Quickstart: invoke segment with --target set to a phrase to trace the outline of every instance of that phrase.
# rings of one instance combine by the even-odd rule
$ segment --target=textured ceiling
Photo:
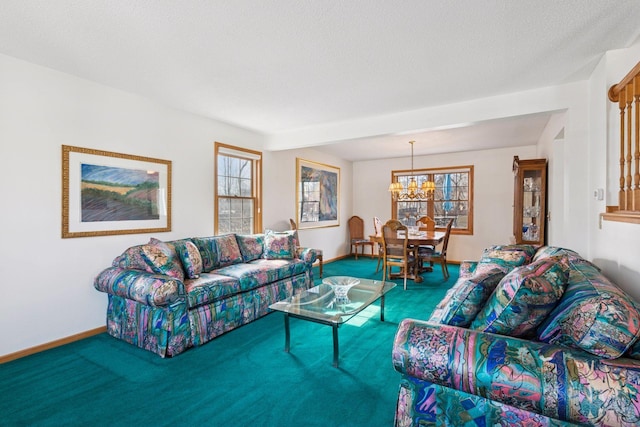
[[[457,0],[453,1],[431,0],[237,0],[233,1],[159,0],[1,0],[0,5],[0,53],[9,55],[146,97],[168,105],[267,134],[271,134],[335,122],[406,111],[586,79],[606,50],[626,47],[637,39],[640,29],[640,0]]]

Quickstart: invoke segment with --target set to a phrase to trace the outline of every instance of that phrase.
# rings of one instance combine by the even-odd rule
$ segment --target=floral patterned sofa
[[[428,321],[404,319],[398,327],[393,348],[393,365],[402,375],[397,403],[395,426],[452,425],[554,426],[559,425],[640,426],[640,305],[604,276],[597,267],[571,250],[548,246],[537,249],[526,245],[506,245],[486,248],[480,262],[462,262],[459,279],[435,309]]]
[[[153,239],[147,244],[130,247],[114,260],[112,266],[99,273],[94,282],[95,289],[108,293],[107,330],[110,335],[165,357],[174,356],[193,346],[201,345],[224,333],[258,318],[270,312],[269,305],[290,296],[300,289],[307,289],[313,285],[312,263],[316,260],[313,249],[297,250],[298,240],[296,231],[276,232],[267,230],[265,234],[245,235],[230,234],[221,236],[194,238],[165,242]]]

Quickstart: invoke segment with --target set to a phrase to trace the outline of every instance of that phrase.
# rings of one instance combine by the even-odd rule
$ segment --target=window
[[[250,234],[260,232],[262,228],[261,209],[261,153],[259,152],[231,146],[215,142],[215,160],[216,164],[215,183],[215,212],[214,231],[215,235],[230,233]]]
[[[445,168],[414,170],[413,174],[419,186],[426,180],[431,180],[435,182],[435,190],[433,200],[425,201],[392,201],[392,216],[409,226],[414,226],[417,219],[426,215],[436,220],[436,229],[444,230],[449,220],[453,220],[452,234],[473,234],[473,166],[462,166]],[[402,183],[405,189],[412,176],[410,171],[392,171],[393,180]]]

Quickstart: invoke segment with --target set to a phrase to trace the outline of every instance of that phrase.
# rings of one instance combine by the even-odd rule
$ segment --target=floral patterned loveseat
[[[392,358],[395,369],[402,374],[395,417],[395,426],[452,425],[556,426],[561,425],[640,426],[640,311],[636,302],[601,273],[597,266],[583,259],[575,251],[554,247],[535,248],[524,244],[487,247],[480,262],[462,262],[459,279],[435,309],[428,321],[404,319],[399,326],[395,338]]]
[[[221,236],[194,238],[165,242],[153,239],[147,244],[130,247],[113,260],[112,266],[99,273],[94,282],[95,289],[108,294],[107,319],[107,330],[110,335],[165,357],[174,356],[193,346],[203,344],[224,333],[258,318],[270,312],[269,305],[292,295],[299,289],[307,289],[313,285],[312,265],[315,260],[315,252],[311,249],[297,250],[298,240],[296,231],[276,232],[267,230],[265,234],[245,235],[230,234]]]

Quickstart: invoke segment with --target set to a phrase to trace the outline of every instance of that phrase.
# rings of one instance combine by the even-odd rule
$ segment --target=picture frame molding
[[[296,204],[296,222],[299,229],[305,229],[331,227],[336,227],[340,225],[340,201],[341,183],[340,168],[328,164],[307,160],[300,158],[296,158],[296,181],[295,196]],[[333,197],[336,208],[336,212],[335,219],[329,220],[307,221],[302,221],[301,203],[302,183],[302,167],[310,167],[319,171],[336,174],[336,186]],[[320,192],[324,191],[321,187]]]
[[[89,237],[130,234],[167,232],[171,231],[172,207],[171,203],[172,187],[172,161],[148,157],[66,145],[62,145],[62,238]],[[158,220],[142,220],[148,226],[134,227],[130,226],[133,221],[107,221],[97,225],[93,229],[88,225],[83,224],[80,220],[81,215],[80,200],[80,189],[81,181],[77,180],[76,173],[70,173],[70,167],[81,164],[83,156],[87,158],[94,156],[105,157],[105,162],[111,162],[116,167],[121,167],[130,161],[134,167],[136,161],[139,167],[150,164],[156,165],[160,169],[160,191],[165,193],[162,204],[164,215],[160,214]],[[72,205],[76,209],[71,209]]]

